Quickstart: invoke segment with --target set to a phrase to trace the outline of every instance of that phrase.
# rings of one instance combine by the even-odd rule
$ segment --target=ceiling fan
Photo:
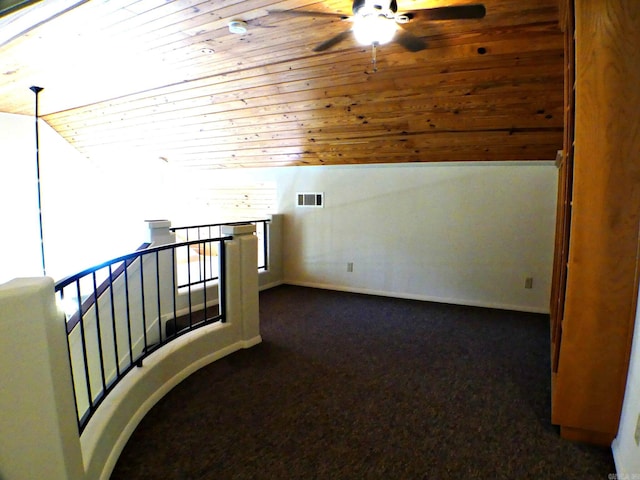
[[[358,42],[364,45],[372,45],[375,65],[375,47],[393,41],[408,50],[414,52],[424,50],[427,46],[424,40],[405,29],[402,25],[416,19],[431,21],[445,20],[478,19],[485,17],[486,10],[483,4],[472,4],[421,9],[399,14],[397,0],[354,0],[352,7],[353,16],[337,13],[296,10],[272,10],[268,13],[274,13],[301,16],[330,17],[352,22],[352,27],[325,41],[315,46],[313,50],[319,52],[329,49],[347,39],[353,35]]]

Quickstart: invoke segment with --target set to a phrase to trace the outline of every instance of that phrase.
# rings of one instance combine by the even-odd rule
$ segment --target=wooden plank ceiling
[[[332,17],[292,17],[267,11],[297,9],[351,14],[351,1],[271,0],[89,0],[74,7],[68,0],[45,0],[0,20],[0,112],[34,114],[34,95],[28,88],[34,84],[44,88],[40,95],[40,113],[44,120],[88,158],[122,157],[159,158],[179,166],[209,168],[400,162],[552,160],[562,145],[563,111],[563,39],[559,28],[557,0],[484,0],[487,13],[484,19],[430,22],[414,19],[404,27],[427,41],[428,49],[413,54],[394,43],[378,48],[378,71],[373,73],[370,49],[349,40],[318,54],[312,47],[349,27],[348,23]],[[465,0],[397,0],[401,11],[464,3]],[[40,20],[29,19],[38,9],[55,7],[69,10],[48,21],[49,12]],[[227,26],[230,20],[247,20],[250,29],[243,36],[230,33]]]

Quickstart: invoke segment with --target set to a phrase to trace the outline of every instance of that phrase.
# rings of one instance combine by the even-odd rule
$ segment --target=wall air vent
[[[310,207],[321,208],[324,206],[324,202],[323,193],[297,193],[297,201],[296,205],[299,207]]]

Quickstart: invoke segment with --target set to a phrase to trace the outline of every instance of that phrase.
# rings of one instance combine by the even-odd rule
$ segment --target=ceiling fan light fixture
[[[365,16],[359,16],[354,18],[353,33],[357,41],[363,45],[380,45],[388,43],[392,40],[396,32],[397,28],[396,22],[392,19],[387,18],[381,15],[367,15]]]

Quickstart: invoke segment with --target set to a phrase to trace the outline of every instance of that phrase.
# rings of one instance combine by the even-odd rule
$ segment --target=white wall
[[[90,161],[83,157],[42,120],[39,122],[42,206],[47,274],[57,279],[131,251],[140,245],[144,236],[144,219],[163,218],[173,190],[166,188],[165,178],[170,176],[160,161],[150,167],[147,161],[119,156],[99,161]],[[32,117],[0,113],[0,223],[2,231],[0,238],[0,283],[19,277],[42,275],[38,222],[35,144],[35,123]]]
[[[116,151],[108,158],[86,160],[41,120],[41,173],[45,250],[48,275],[59,278],[134,249],[140,243],[146,218],[172,218],[190,209],[189,189],[202,193],[204,187],[254,184],[258,182],[276,183],[278,191],[277,213],[285,213],[283,228],[284,244],[283,261],[285,280],[291,283],[450,302],[547,312],[552,261],[557,178],[555,167],[548,163],[526,164],[425,164],[284,168],[202,172],[182,171],[157,159],[130,158]],[[0,114],[0,158],[9,159],[0,163],[0,223],[4,227],[0,242],[0,280],[41,274],[36,195],[34,122],[32,117]],[[297,191],[324,191],[326,206],[322,209],[300,209],[293,206]],[[534,277],[534,289],[524,290],[525,277]],[[353,273],[346,272],[347,261],[355,264]]]
[[[629,476],[640,475],[640,447],[635,440],[636,428],[640,428],[640,301],[636,314],[634,334],[625,394],[618,434],[612,445],[612,449],[618,474],[624,474]]]
[[[0,383],[2,390],[0,397],[0,478],[7,480],[49,479],[54,480],[84,479],[82,461],[66,343],[64,319],[56,310],[53,281],[41,277],[20,279],[0,285]]]
[[[42,274],[39,239],[35,156],[34,125],[33,119],[23,116],[0,114],[0,230],[0,283],[18,276],[37,276]]]
[[[276,181],[278,190],[278,212],[284,213],[283,248],[285,281],[290,283],[430,300],[533,311],[548,312],[555,225],[557,170],[550,161],[537,163],[384,165],[284,168],[215,172],[216,180],[229,183],[246,181],[251,178]],[[325,209],[301,209],[294,206],[295,192],[325,192]],[[534,277],[533,289],[524,289],[525,277]],[[354,262],[354,272],[347,273],[347,262]]]

